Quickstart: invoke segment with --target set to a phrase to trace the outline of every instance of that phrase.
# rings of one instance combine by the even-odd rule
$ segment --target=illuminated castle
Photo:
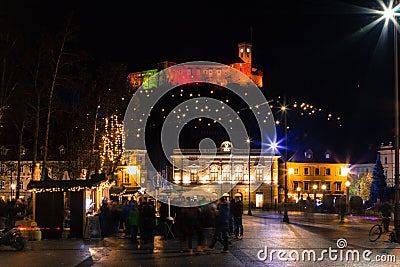
[[[263,72],[257,69],[252,66],[252,44],[244,42],[238,44],[238,50],[239,62],[230,63],[229,66],[211,65],[185,64],[180,67],[183,68],[178,70],[175,68],[173,72],[168,72],[169,67],[176,65],[176,63],[167,61],[158,63],[157,68],[149,70],[131,73],[128,76],[128,83],[130,87],[134,91],[138,88],[143,85],[145,90],[146,81],[149,81],[149,78],[162,70],[166,69],[165,77],[161,77],[163,81],[158,80],[157,82],[167,82],[173,85],[176,85],[188,83],[192,80],[196,80],[199,76],[206,77],[211,82],[221,86],[225,86],[230,83],[236,83],[242,85],[249,82],[239,75],[231,75],[232,71],[229,67],[233,68],[241,72],[251,79],[250,80],[260,88],[263,86]]]

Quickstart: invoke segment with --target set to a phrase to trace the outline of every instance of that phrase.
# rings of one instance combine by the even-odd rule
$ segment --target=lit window
[[[336,191],[341,191],[341,182],[337,182],[336,185]]]
[[[308,149],[305,153],[305,157],[308,159],[312,159],[313,157],[313,153],[311,149]]]
[[[298,181],[294,181],[293,183],[293,187],[295,191],[299,186],[299,182]]]
[[[326,168],[326,175],[331,175],[331,171],[330,168]]]
[[[211,180],[213,181],[217,181],[218,179],[218,168],[215,166],[213,166],[211,170]]]
[[[257,170],[256,168],[256,180],[259,181],[263,180],[263,170],[262,168],[258,168]]]
[[[235,170],[235,180],[238,181],[242,179],[243,178],[243,174],[242,169],[241,167],[237,166]]]
[[[330,182],[326,182],[325,185],[326,183],[326,190],[329,190],[327,191],[331,190],[330,186]]]

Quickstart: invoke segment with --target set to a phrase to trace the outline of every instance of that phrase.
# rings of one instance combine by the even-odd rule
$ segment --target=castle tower
[[[238,48],[239,58],[240,58],[246,63],[252,64],[252,44],[244,42],[238,44]]]

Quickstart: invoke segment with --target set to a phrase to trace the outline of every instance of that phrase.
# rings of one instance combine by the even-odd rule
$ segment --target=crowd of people
[[[201,200],[197,203],[190,205],[183,203],[181,207],[173,206],[168,207],[166,203],[160,203],[158,213],[156,210],[156,204],[154,199],[145,197],[136,200],[128,200],[121,204],[117,202],[104,199],[97,215],[100,216],[100,223],[102,236],[106,237],[123,231],[126,238],[130,238],[134,243],[140,240],[140,244],[144,244],[148,243],[153,244],[155,235],[161,235],[164,240],[172,238],[178,238],[183,242],[187,242],[187,248],[192,252],[196,242],[198,252],[207,249],[214,249],[217,243],[221,243],[224,252],[228,251],[229,247],[229,236],[235,239],[243,239],[243,227],[242,223],[243,207],[242,198],[238,196],[233,198],[229,202],[229,197],[223,197],[213,202],[209,203]],[[194,201],[188,198],[184,201]]]

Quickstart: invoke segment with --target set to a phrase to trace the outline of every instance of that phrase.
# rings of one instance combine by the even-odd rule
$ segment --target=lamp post
[[[323,194],[322,201],[324,204],[325,200],[325,194],[326,186],[324,183],[321,187]]]
[[[384,27],[387,27],[389,20],[393,21],[394,40],[394,105],[394,110],[395,114],[394,119],[394,160],[395,166],[394,170],[395,194],[394,219],[394,231],[395,235],[394,242],[400,242],[400,192],[399,169],[399,99],[398,76],[398,23],[396,17],[400,15],[397,11],[399,10],[400,5],[397,0],[390,2],[389,6],[384,6],[382,3],[383,10],[375,11],[382,16],[376,21],[378,21],[385,19],[385,23]]]
[[[13,198],[13,195],[14,191],[16,188],[16,184],[12,183],[10,187],[11,187],[11,199],[10,200],[14,199]]]
[[[318,188],[317,184],[315,184],[313,185],[314,195],[314,203],[316,203],[316,196],[317,188]]]
[[[349,213],[349,189],[351,183],[349,183],[351,182],[347,180],[345,183],[346,189],[346,213]]]
[[[248,215],[251,216],[252,216],[251,203],[251,198],[250,200],[251,195],[250,186],[250,161],[251,145],[250,147],[251,139],[249,138],[247,138],[247,142],[249,146],[248,157]]]
[[[222,185],[223,181],[223,169],[222,160],[220,160],[220,194],[222,198],[223,195],[223,191],[222,193],[223,189]]]
[[[301,188],[299,187],[296,188],[297,192],[297,194],[298,202],[297,200],[298,206],[298,210],[301,211],[300,204],[300,194]]]
[[[395,143],[395,195],[394,220],[394,226],[395,238],[396,242],[400,242],[400,205],[399,200],[400,202],[400,195],[399,197],[400,192],[399,173],[399,103],[398,74],[398,45],[397,20],[395,20],[393,24],[394,26],[394,73],[395,105],[395,131],[394,135]],[[397,6],[390,12],[385,15],[390,15],[391,19],[394,19],[394,14],[398,7]]]
[[[285,163],[284,184],[284,211],[283,222],[289,223],[288,210],[287,206],[288,196],[288,189],[287,187],[288,179],[287,156],[288,156],[287,153],[288,148],[287,145],[287,120],[286,107],[284,104],[281,108],[281,110],[284,114],[284,129],[285,149],[285,160],[284,165]]]
[[[14,164],[11,164],[10,167],[10,200],[12,200],[13,192],[14,189],[15,189],[15,184],[13,184],[13,173],[15,170]],[[14,187],[14,188],[13,190],[13,185]]]

